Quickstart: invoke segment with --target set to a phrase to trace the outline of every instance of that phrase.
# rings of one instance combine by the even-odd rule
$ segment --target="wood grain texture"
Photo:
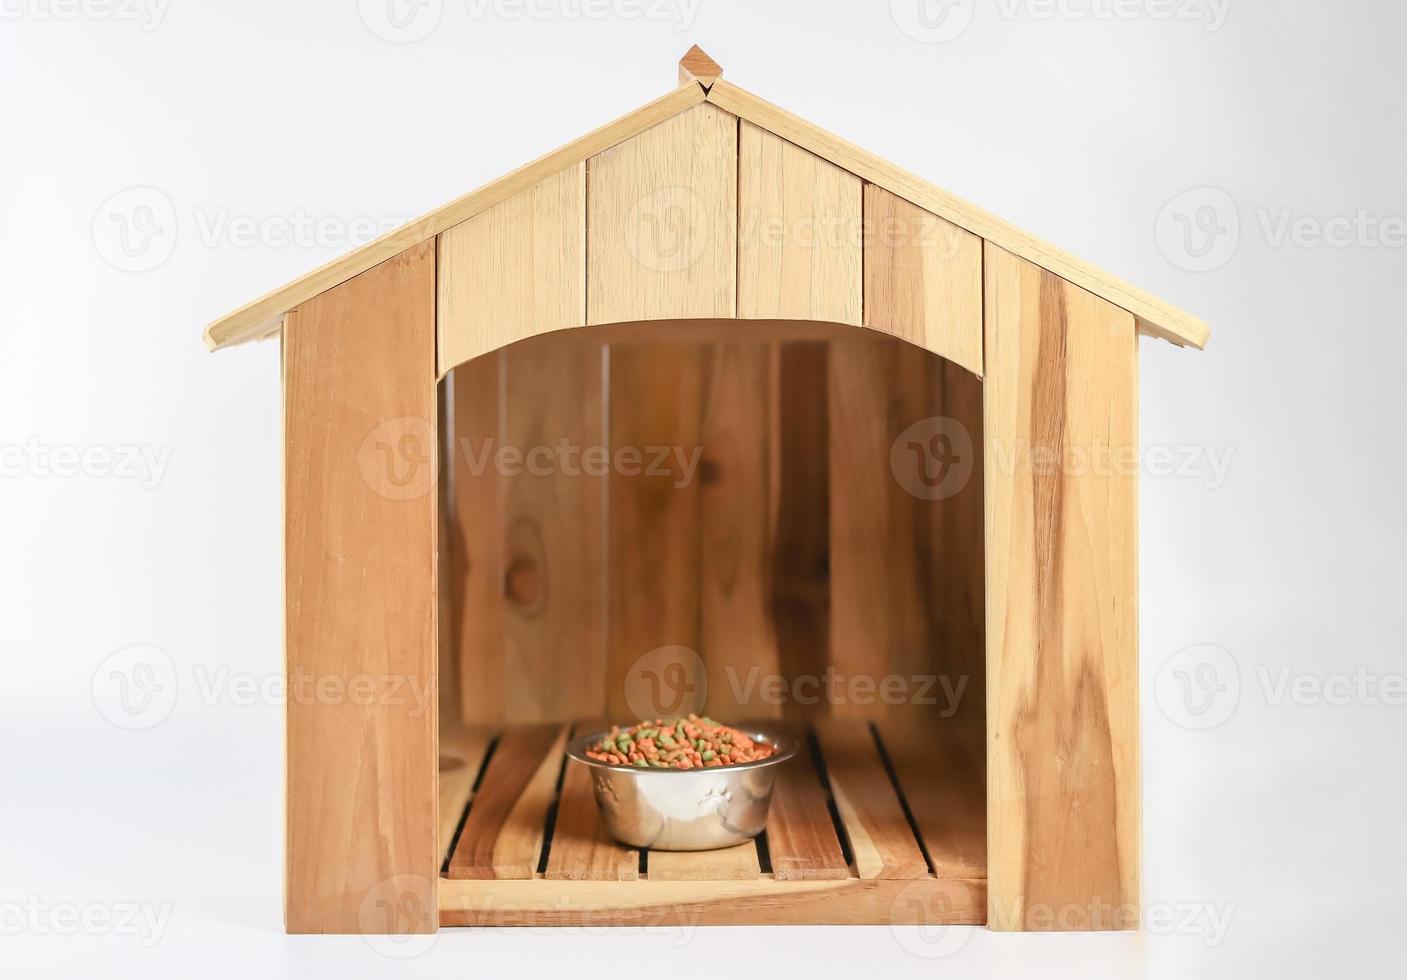
[[[894,335],[933,352],[980,376],[982,372],[982,239],[872,184],[864,185],[865,227],[864,266],[865,326]]]
[[[898,785],[913,817],[935,875],[940,878],[979,879],[987,875],[986,850],[985,731],[953,720],[909,714],[889,717],[875,723],[882,744],[893,767]]]
[[[436,601],[435,387],[433,373],[435,252],[429,242],[411,249],[291,311],[285,341],[285,534],[287,679],[285,924],[290,933],[434,931],[434,882],[438,869],[437,812]],[[377,920],[373,892],[390,882],[395,898],[425,911],[408,922]],[[312,691],[342,690],[345,697],[309,696]]]
[[[687,463],[699,448],[704,377],[703,350],[696,345],[665,343],[610,348],[610,445],[613,458],[627,461],[613,466],[609,477],[607,587],[609,596],[607,716],[617,720],[682,714],[701,708],[707,685],[701,682],[699,648],[700,502],[698,474],[689,475]]]
[[[553,799],[562,763],[566,729],[554,724],[512,726],[499,737],[447,868],[449,878],[532,878],[536,871],[544,838],[546,816]]]
[[[447,857],[457,829],[471,797],[472,789],[493,738],[491,729],[482,726],[446,725],[442,721],[439,745],[439,851],[441,863]]]
[[[648,876],[651,881],[699,881],[754,880],[761,874],[756,842],[749,841],[735,846],[710,851],[686,852],[651,851],[648,858]]]
[[[545,874],[547,879],[558,880],[634,881],[639,877],[639,852],[613,840],[602,825],[592,785],[591,771],[584,764],[567,760]],[[601,718],[576,724],[573,735],[580,736],[609,729],[609,723]]]
[[[861,189],[859,179],[817,156],[748,122],[740,124],[738,158],[738,317],[812,319],[860,325],[862,300]],[[976,285],[980,300],[980,275]]]
[[[747,881],[643,881],[629,882],[460,881],[440,880],[441,921],[445,926],[664,926],[676,928],[704,925],[907,925],[929,926],[984,923],[986,912],[986,882],[931,878],[908,880],[863,880],[849,876],[835,879],[783,880],[763,877]]]
[[[332,261],[212,322],[205,330],[205,342],[213,351],[265,336],[278,330],[281,316],[299,304],[408,249],[422,243],[558,173],[699,104],[706,95],[698,84],[691,82],[599,128]]]
[[[771,434],[773,453],[773,522],[772,611],[781,676],[788,679],[820,675],[829,662],[831,613],[829,520],[830,516],[829,421],[827,378],[830,346],[824,342],[789,342],[779,345]],[[781,713],[795,719],[824,712],[826,708],[802,704],[787,690]]]
[[[585,324],[585,163],[577,163],[440,234],[439,239],[438,372],[443,375],[462,362],[530,336]]]
[[[991,925],[1000,928],[1110,928],[1107,908],[1139,904],[1139,753],[1136,610],[1136,335],[1131,315],[990,243],[986,251],[986,376],[988,839]]]
[[[462,718],[469,722],[491,723],[504,721],[507,716],[506,624],[503,591],[506,540],[502,523],[502,486],[491,456],[502,443],[500,397],[504,354],[496,352],[454,368],[445,382],[452,390],[451,522],[454,538],[451,612],[455,618],[456,658],[459,664]]]
[[[707,102],[775,134],[1017,256],[1042,267],[1135,316],[1140,331],[1182,345],[1204,348],[1210,332],[1205,322],[1047,243],[982,209],[720,78],[708,89]]]
[[[826,719],[817,722],[816,733],[825,762],[830,788],[847,835],[859,877],[863,879],[910,879],[928,876],[929,868],[911,830],[901,802],[885,769],[867,722],[853,720]]]
[[[588,163],[588,323],[598,324],[641,319],[695,317],[733,317],[736,306],[737,120],[711,106],[696,106],[593,157]]]
[[[801,755],[778,768],[767,825],[768,846],[774,877],[779,881],[792,881],[849,878],[850,874],[831,816],[826,792],[811,762],[807,748],[803,745]]]
[[[700,651],[708,683],[706,709],[719,719],[768,718],[780,713],[780,705],[769,702],[764,678],[778,674],[780,667],[772,618],[771,422],[775,347],[769,344],[719,342],[706,347],[707,377],[702,413],[701,444],[704,450],[700,466],[699,625]]]
[[[678,66],[678,81],[681,85],[690,82],[696,82],[706,91],[723,73],[723,69],[695,43],[680,60]]]
[[[602,347],[560,345],[542,337],[503,351],[503,447],[522,455],[500,476],[501,526],[494,530],[505,537],[503,594],[506,640],[505,711],[511,721],[570,721],[604,712],[607,686],[606,633],[606,541],[604,515],[606,476],[586,452],[606,442]]]

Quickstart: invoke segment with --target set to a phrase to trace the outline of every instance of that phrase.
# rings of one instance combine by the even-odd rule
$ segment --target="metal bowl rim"
[[[791,736],[750,726],[728,726],[751,736],[756,740],[761,739],[774,747],[774,754],[765,759],[709,768],[644,768],[628,764],[616,764],[592,759],[585,754],[586,747],[602,738],[609,731],[604,729],[590,734],[573,738],[566,747],[566,755],[573,760],[592,768],[630,774],[635,776],[696,775],[703,773],[731,773],[763,768],[788,761],[796,755],[800,747],[799,741]]]

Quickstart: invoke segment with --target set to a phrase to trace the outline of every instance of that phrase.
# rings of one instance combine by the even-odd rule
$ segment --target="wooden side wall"
[[[286,656],[287,682],[285,923],[292,933],[427,932],[437,928],[436,881],[439,861],[434,813],[437,805],[436,503],[435,252],[434,242],[415,247],[306,302],[288,315],[284,333],[285,414]]]
[[[1139,895],[1139,739],[1137,667],[1136,336],[1131,315],[989,243],[986,249],[986,486],[989,925],[999,929],[1101,929],[1137,927]]]

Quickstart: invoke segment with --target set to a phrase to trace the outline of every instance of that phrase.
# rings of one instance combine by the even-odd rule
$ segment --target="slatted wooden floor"
[[[981,747],[952,727],[827,719],[807,731],[806,749],[779,772],[766,833],[756,841],[723,850],[690,853],[641,851],[615,843],[601,831],[586,767],[566,762],[562,750],[574,726],[516,725],[497,732],[459,729],[442,735],[440,837],[445,858],[439,892],[443,925],[983,923],[986,917],[985,812]],[[588,721],[574,727],[584,733],[605,727]]]

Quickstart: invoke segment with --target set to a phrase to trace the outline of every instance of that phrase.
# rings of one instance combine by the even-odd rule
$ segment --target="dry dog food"
[[[586,756],[599,761],[619,765],[633,765],[639,768],[669,768],[686,769],[723,766],[763,760],[775,753],[772,745],[762,742],[756,742],[744,732],[721,724],[709,718],[690,714],[685,718],[669,721],[662,719],[644,721],[624,729],[614,725],[596,745],[586,750]]]

